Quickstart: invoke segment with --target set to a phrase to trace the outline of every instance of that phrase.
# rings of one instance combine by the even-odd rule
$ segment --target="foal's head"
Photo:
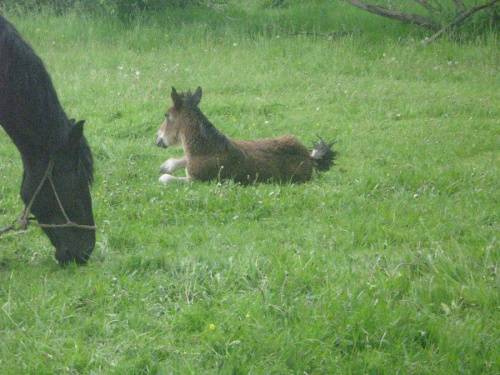
[[[21,191],[22,200],[27,205],[33,200],[31,211],[39,223],[45,225],[65,225],[69,220],[79,225],[94,226],[90,188],[93,177],[93,161],[91,151],[83,134],[83,120],[75,124],[74,120],[69,120],[70,129],[67,141],[54,151],[42,153],[35,150],[23,154],[23,158],[26,162]],[[76,262],[81,264],[87,261],[95,246],[95,230],[78,227],[41,227],[57,250],[55,256],[60,263]],[[53,168],[49,178],[45,179],[51,159],[53,162]],[[34,198],[35,192],[41,186],[39,193]]]
[[[201,100],[202,94],[202,90],[200,86],[193,94],[190,90],[186,93],[178,93],[172,86],[171,96],[173,104],[165,113],[165,119],[161,125],[156,137],[156,146],[166,148],[170,146],[178,145],[181,141],[180,136],[180,132],[187,119],[182,116],[188,114],[189,110],[196,109]]]

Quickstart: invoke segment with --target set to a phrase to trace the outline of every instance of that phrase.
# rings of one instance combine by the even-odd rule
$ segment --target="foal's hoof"
[[[167,184],[169,183],[177,180],[177,178],[169,174],[164,174],[159,178],[159,182],[162,183]]]

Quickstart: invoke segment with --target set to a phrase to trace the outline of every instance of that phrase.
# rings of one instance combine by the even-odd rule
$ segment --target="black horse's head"
[[[31,203],[31,211],[56,249],[55,257],[61,263],[67,263],[72,262],[83,263],[87,261],[93,251],[95,244],[95,234],[90,188],[93,178],[93,161],[91,152],[83,133],[83,120],[75,124],[74,120],[69,121],[70,130],[65,144],[50,153],[28,152],[23,154],[25,168],[21,190],[22,199],[27,206]],[[68,221],[75,224],[67,225]],[[49,169],[52,162],[54,167]]]

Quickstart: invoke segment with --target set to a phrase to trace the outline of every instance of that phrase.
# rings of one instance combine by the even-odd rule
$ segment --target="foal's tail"
[[[311,158],[313,161],[315,169],[319,171],[328,171],[331,166],[335,165],[334,161],[338,154],[338,152],[333,150],[332,147],[337,141],[333,141],[329,143],[320,138],[319,142],[313,142],[313,148],[311,154]]]

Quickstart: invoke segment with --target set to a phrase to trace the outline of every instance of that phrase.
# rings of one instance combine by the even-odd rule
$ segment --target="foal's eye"
[[[165,118],[168,118],[169,116],[169,114],[167,113],[165,113]]]

